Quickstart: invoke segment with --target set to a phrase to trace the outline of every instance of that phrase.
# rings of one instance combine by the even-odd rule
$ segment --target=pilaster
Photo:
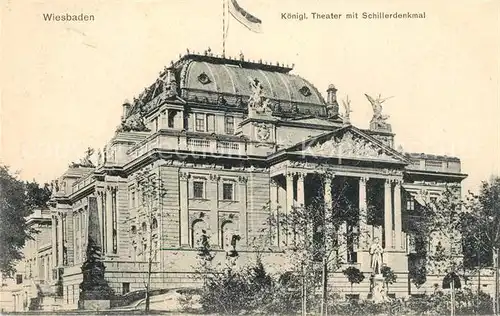
[[[218,207],[219,195],[218,184],[219,180],[219,176],[216,174],[211,174],[208,183],[209,187],[208,192],[212,195],[210,196],[211,206],[210,224],[211,236],[211,245],[217,245],[222,246],[220,238],[219,215]]]
[[[248,245],[248,235],[247,212],[247,207],[248,209],[247,200],[248,200],[247,193],[247,184],[248,178],[245,176],[241,176],[238,178],[239,192],[240,202],[241,208],[240,206],[239,223],[239,232],[242,239],[241,245]]]
[[[189,174],[185,172],[179,172],[179,197],[180,219],[180,246],[189,246],[189,228],[190,222],[189,224],[188,201],[188,184]]]

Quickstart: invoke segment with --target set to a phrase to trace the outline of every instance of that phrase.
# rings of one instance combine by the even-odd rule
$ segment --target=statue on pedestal
[[[389,115],[382,114],[382,103],[392,97],[382,99],[380,95],[375,99],[365,93],[366,98],[368,99],[372,106],[373,114],[372,118],[370,122],[370,128],[374,130],[384,130],[391,131],[391,126],[387,122]]]
[[[350,104],[351,102],[347,95],[346,101],[342,100],[343,105],[345,110],[345,114],[343,115],[342,116],[342,120],[344,125],[349,125],[350,123],[350,113],[354,111],[351,110],[351,106]]]
[[[370,266],[374,274],[380,274],[381,272],[382,260],[383,249],[381,245],[380,244],[379,239],[380,238],[376,237],[373,242],[370,246],[369,249],[369,253],[371,256]]]
[[[258,79],[253,79],[249,77],[250,88],[252,89],[252,94],[249,99],[248,104],[248,109],[249,115],[255,113],[257,114],[272,115],[271,101],[268,99],[263,97],[263,87],[261,83],[260,83]]]

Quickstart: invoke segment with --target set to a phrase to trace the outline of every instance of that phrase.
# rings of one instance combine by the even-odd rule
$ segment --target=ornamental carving
[[[386,154],[382,148],[378,147],[363,139],[354,137],[352,133],[346,132],[341,138],[335,137],[321,144],[314,145],[306,150],[311,154],[316,155],[340,157],[357,158],[366,158],[386,160],[394,160],[393,158]]]
[[[270,137],[270,128],[264,123],[257,123],[256,126],[256,135],[258,140],[264,142],[264,141],[268,141]]]

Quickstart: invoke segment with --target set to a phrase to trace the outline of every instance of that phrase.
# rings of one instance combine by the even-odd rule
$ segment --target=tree
[[[470,193],[467,202],[467,207],[468,211],[467,222],[469,232],[469,236],[476,236],[477,248],[482,248],[492,254],[495,274],[495,293],[493,301],[495,314],[499,312],[499,260],[500,238],[500,177],[493,177],[489,182],[485,181],[481,184],[480,189],[478,194]]]
[[[387,291],[389,290],[389,284],[393,284],[397,279],[397,277],[394,272],[391,268],[387,266],[383,266],[381,269],[381,273],[384,278],[384,281],[386,285]]]
[[[147,280],[145,283],[145,310],[147,313],[150,309],[150,301],[152,266],[159,249],[158,233],[154,233],[158,227],[158,219],[162,216],[160,209],[161,201],[166,194],[166,191],[163,185],[163,182],[159,174],[155,174],[150,169],[146,169],[137,173],[136,178],[137,187],[140,198],[140,206],[139,217],[142,217],[147,223],[145,228],[147,248]],[[153,239],[156,239],[156,244],[153,250]]]
[[[36,231],[28,227],[26,223],[25,217],[29,216],[35,208],[47,209],[47,202],[50,197],[50,191],[46,183],[41,189],[39,184],[34,181],[30,182],[24,182],[18,179],[17,174],[12,174],[7,166],[0,166],[0,239],[2,242],[0,244],[0,271],[6,276],[11,277],[15,272],[15,266],[17,262],[23,258],[22,249],[27,241]]]
[[[348,178],[336,177],[326,168],[322,172],[314,175],[317,179],[308,192],[313,193],[304,206],[293,207],[288,214],[282,214],[268,222],[276,224],[284,235],[282,239],[287,239],[289,243],[281,245],[290,262],[294,268],[294,273],[302,279],[303,289],[303,315],[306,311],[308,298],[315,293],[317,287],[321,286],[322,300],[321,308],[324,315],[326,313],[327,283],[329,273],[337,271],[348,260],[345,260],[354,244],[358,241],[361,234],[357,228],[360,220],[358,206],[353,203],[356,199],[353,194],[357,191],[351,189],[354,185]],[[324,187],[324,181],[329,182],[335,181],[335,191]]]
[[[343,271],[344,274],[348,279],[351,285],[351,291],[352,293],[352,288],[354,283],[358,284],[362,282],[363,281],[365,277],[363,273],[357,268],[352,266],[350,266]]]

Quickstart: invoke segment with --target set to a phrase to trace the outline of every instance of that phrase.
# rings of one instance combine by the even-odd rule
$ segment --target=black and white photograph
[[[109,0],[5,0],[0,7],[0,314],[12,315],[500,315],[500,1],[285,0]]]

